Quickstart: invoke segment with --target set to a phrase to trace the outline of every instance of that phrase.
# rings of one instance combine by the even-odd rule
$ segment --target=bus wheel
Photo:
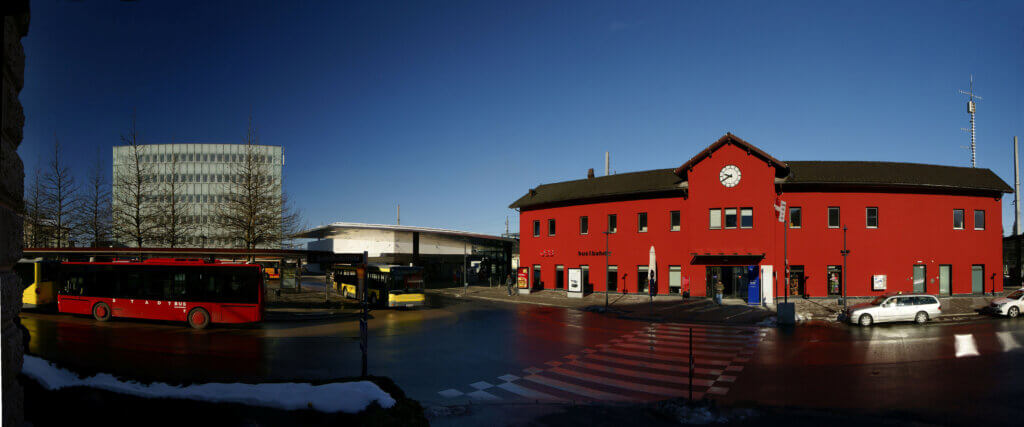
[[[210,318],[209,314],[206,309],[200,308],[195,308],[189,312],[187,319],[189,326],[195,329],[203,329],[207,327],[210,322]]]
[[[94,305],[92,312],[96,320],[103,322],[110,320],[112,314],[110,308],[105,302],[100,302]]]

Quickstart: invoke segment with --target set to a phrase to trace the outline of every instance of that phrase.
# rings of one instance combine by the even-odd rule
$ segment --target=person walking
[[[715,301],[718,305],[722,305],[723,294],[724,290],[724,285],[719,279],[714,286],[715,294]]]
[[[511,274],[508,274],[506,278],[505,284],[507,288],[508,296],[512,296],[513,294],[513,279]]]

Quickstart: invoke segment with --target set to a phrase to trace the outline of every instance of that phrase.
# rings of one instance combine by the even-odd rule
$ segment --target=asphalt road
[[[1024,389],[1024,320],[981,318],[973,322],[953,323],[883,325],[867,328],[822,323],[801,325],[793,329],[646,323],[560,308],[473,301],[446,303],[434,308],[408,311],[379,310],[370,323],[370,373],[392,377],[408,394],[428,407],[450,407],[470,403],[515,411],[524,422],[523,404],[545,407],[594,401],[625,404],[688,396],[707,397],[728,406],[826,408],[896,416],[936,423],[1004,422],[1021,418],[1024,408],[1016,402]],[[90,318],[54,314],[24,313],[21,319],[32,335],[29,352],[85,372],[101,371],[143,380],[169,382],[253,382],[271,380],[322,381],[359,375],[358,325],[355,321],[281,322],[193,331],[179,324],[126,320],[98,323]],[[688,368],[691,350],[694,356],[693,378]]]

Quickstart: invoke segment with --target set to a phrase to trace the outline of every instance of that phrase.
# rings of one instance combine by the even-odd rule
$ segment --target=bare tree
[[[227,200],[217,205],[214,223],[226,237],[241,242],[245,248],[251,250],[259,247],[280,248],[296,228],[299,221],[299,215],[288,203],[283,193],[279,176],[273,173],[274,164],[269,163],[258,147],[258,138],[251,118],[243,142],[244,150],[238,162],[232,163],[230,177],[226,185],[228,190]]]
[[[138,247],[142,247],[153,240],[158,225],[155,206],[150,202],[157,185],[149,163],[143,161],[146,149],[139,140],[134,117],[128,134],[121,137],[122,143],[125,148],[115,160],[116,164],[113,180],[113,214],[112,221],[114,236],[124,243],[133,243]]]
[[[52,239],[52,230],[49,225],[49,220],[47,217],[47,210],[43,185],[43,175],[41,170],[38,166],[34,171],[31,182],[26,185],[25,206],[24,229],[25,236],[24,241],[29,247],[35,248],[49,246]]]
[[[160,186],[157,195],[159,201],[156,206],[160,207],[156,216],[157,224],[155,231],[158,242],[166,247],[175,248],[186,242],[196,230],[196,225],[191,219],[191,211],[187,202],[185,191],[186,187],[180,173],[179,154],[171,154],[170,169],[164,181]]]
[[[82,241],[92,247],[99,247],[109,242],[111,233],[111,196],[108,184],[105,178],[106,174],[101,158],[101,152],[98,147],[96,153],[96,159],[92,169],[90,170],[85,187],[79,201],[80,208],[77,213],[78,235]]]
[[[78,207],[77,192],[78,188],[69,168],[62,158],[59,141],[55,134],[54,155],[49,164],[43,180],[44,199],[47,207],[47,213],[55,236],[55,247],[64,247],[70,242],[70,232],[74,227],[74,218],[72,214]]]

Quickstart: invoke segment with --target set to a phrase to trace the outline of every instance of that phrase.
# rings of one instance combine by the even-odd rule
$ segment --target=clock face
[[[723,186],[731,188],[736,186],[740,182],[741,176],[740,170],[737,166],[733,165],[725,165],[720,172],[719,179]]]

